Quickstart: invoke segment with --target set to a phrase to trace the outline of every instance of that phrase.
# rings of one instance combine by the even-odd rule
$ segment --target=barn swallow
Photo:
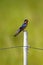
[[[27,26],[29,21],[27,20],[29,19],[25,19],[23,24],[22,25],[16,32],[14,36],[17,36],[21,31],[25,31],[24,30]]]

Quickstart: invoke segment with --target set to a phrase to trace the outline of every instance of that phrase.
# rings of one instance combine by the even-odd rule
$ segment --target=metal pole
[[[24,31],[24,40],[23,47],[24,45],[23,50],[23,65],[28,65],[27,59],[27,55],[28,47],[28,38],[27,31]]]

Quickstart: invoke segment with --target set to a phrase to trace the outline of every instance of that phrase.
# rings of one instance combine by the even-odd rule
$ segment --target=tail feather
[[[19,30],[21,29],[18,29],[15,34],[14,36],[16,37],[21,31]]]

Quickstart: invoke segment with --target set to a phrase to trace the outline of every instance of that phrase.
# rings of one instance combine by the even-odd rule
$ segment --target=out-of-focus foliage
[[[28,41],[29,45],[33,46],[34,47],[38,47],[43,48],[43,0],[0,0],[0,48],[5,48],[3,47],[7,48],[5,47],[18,46],[23,45],[23,32],[22,32],[16,37],[17,38],[13,37],[13,35],[16,31],[22,24],[25,18],[26,18],[31,22],[27,25],[29,26],[25,29],[28,31]],[[0,51],[0,65],[22,65],[23,63],[23,54],[22,50],[24,49],[21,48],[17,48],[15,49],[1,50]],[[28,58],[28,64],[31,65],[43,65],[43,51],[31,49],[27,50],[29,51]]]

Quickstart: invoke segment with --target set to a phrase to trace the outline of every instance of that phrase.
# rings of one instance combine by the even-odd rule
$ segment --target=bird
[[[25,31],[24,30],[27,26],[29,21],[27,20],[29,19],[25,19],[24,22],[20,28],[19,26],[19,28],[14,35],[16,37],[21,31]]]

